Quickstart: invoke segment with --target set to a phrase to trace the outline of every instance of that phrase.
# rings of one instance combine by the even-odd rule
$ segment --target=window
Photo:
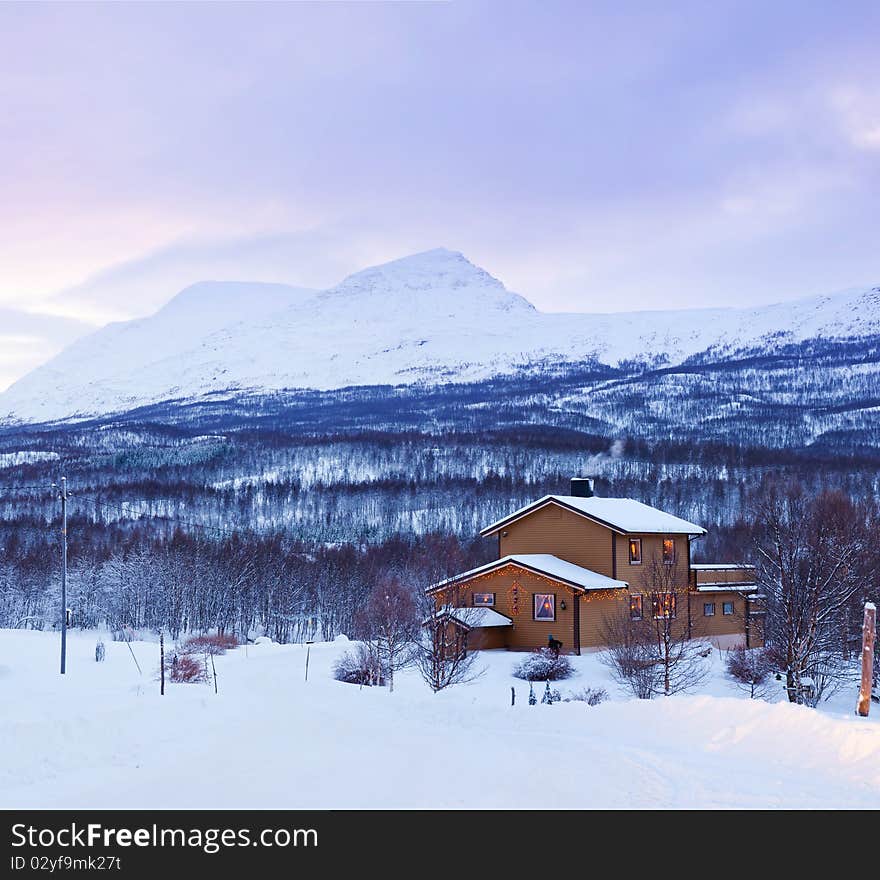
[[[555,621],[555,594],[534,594],[534,619],[537,621]]]
[[[674,593],[657,593],[652,598],[652,610],[654,619],[669,618],[676,618],[676,597]]]
[[[674,539],[667,538],[662,541],[662,550],[663,562],[666,564],[674,564],[676,560],[675,553],[675,544]]]
[[[723,615],[730,616],[734,614],[734,601],[727,601],[722,603],[722,607]]]
[[[629,604],[630,619],[634,621],[641,621],[643,616],[642,605],[642,595],[635,595],[630,597]]]
[[[629,558],[630,564],[641,564],[642,560],[642,556],[641,539],[635,538],[631,538],[629,541]]]
[[[473,606],[478,607],[490,607],[495,605],[495,593],[473,593],[472,598]]]
[[[704,603],[703,608],[703,616],[709,617],[710,616],[715,616],[716,607],[714,602],[712,603]]]

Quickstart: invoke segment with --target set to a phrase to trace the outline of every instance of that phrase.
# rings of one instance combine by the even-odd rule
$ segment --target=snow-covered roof
[[[494,561],[444,580],[430,587],[431,591],[462,582],[507,565],[516,565],[523,568],[585,590],[624,589],[628,587],[627,582],[613,579],[601,574],[569,562],[551,554],[515,554],[506,556]]]
[[[485,536],[493,533],[505,525],[548,504],[554,503],[623,533],[640,534],[674,534],[701,535],[707,532],[700,526],[635,500],[626,498],[584,497],[561,495],[547,495],[483,529],[481,535]]]
[[[436,613],[435,617],[447,615],[460,623],[469,629],[508,626],[512,626],[512,619],[490,608],[484,607],[459,607],[457,608],[444,608]]]
[[[743,592],[747,590],[752,590],[756,587],[756,583],[752,582],[714,582],[716,583],[697,584],[697,592]]]
[[[692,570],[701,571],[743,570],[754,570],[755,566],[751,564],[741,563],[717,563],[711,564],[698,563],[690,565]]]

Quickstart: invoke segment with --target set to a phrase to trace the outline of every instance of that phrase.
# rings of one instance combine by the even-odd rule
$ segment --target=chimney
[[[592,478],[587,478],[577,477],[570,480],[570,494],[575,497],[588,498],[594,496],[594,482]]]

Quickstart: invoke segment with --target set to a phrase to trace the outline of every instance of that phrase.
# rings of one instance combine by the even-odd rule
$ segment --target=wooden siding
[[[469,650],[480,650],[501,649],[507,647],[507,627],[487,627],[474,629],[468,632],[467,639],[467,646]]]
[[[641,593],[667,589],[686,591],[690,582],[689,574],[688,542],[686,536],[678,535],[672,536],[636,534],[628,535],[615,534],[617,565],[617,578],[628,583],[632,593]],[[662,548],[664,537],[674,539],[676,560],[672,565],[663,564]],[[630,563],[629,542],[631,538],[641,540],[641,554],[642,562],[638,564]]]
[[[495,628],[503,633],[503,643],[495,646],[516,650],[530,650],[547,646],[549,634],[563,642],[563,652],[572,653],[602,646],[605,620],[609,615],[624,613],[628,607],[628,594],[625,590],[584,593],[559,582],[538,576],[518,566],[510,565],[489,574],[461,582],[454,587],[437,594],[438,606],[448,603],[469,608],[472,604],[472,595],[476,592],[493,592],[495,596],[494,610],[513,619],[512,626]],[[534,620],[534,595],[548,593],[556,595],[556,621]],[[514,608],[513,593],[514,582],[518,585],[517,609]],[[560,608],[563,600],[567,608]],[[579,633],[574,633],[577,622]]]
[[[499,556],[534,553],[549,554],[613,578],[612,541],[613,532],[606,527],[554,504],[549,504],[512,524],[499,532]]]
[[[739,592],[712,592],[710,593],[694,593],[690,595],[692,622],[692,637],[710,639],[723,638],[727,647],[731,644],[730,636],[741,636],[743,646],[746,642],[746,627],[749,626],[749,647],[759,647],[763,645],[763,617],[751,614],[750,611],[761,610],[756,603],[751,603]],[[734,604],[734,613],[730,615],[723,615],[723,605],[726,601]],[[715,614],[711,616],[704,616],[704,604],[715,604]]]
[[[711,592],[713,593],[691,593],[692,623],[692,635],[696,638],[710,638],[714,636],[730,635],[738,633],[745,634],[746,601],[744,597],[736,593]],[[723,604],[727,602],[733,602],[734,608],[733,615],[723,615]],[[712,616],[704,616],[704,608],[705,604],[714,604],[716,613]]]
[[[604,646],[606,642],[605,634],[609,623],[629,614],[629,604],[630,594],[625,590],[589,594],[586,599],[581,602],[580,610],[581,626],[580,624],[582,649],[590,649],[594,650]]]

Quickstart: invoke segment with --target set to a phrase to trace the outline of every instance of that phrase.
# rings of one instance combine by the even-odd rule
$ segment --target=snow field
[[[713,676],[701,694],[642,702],[618,692],[595,654],[573,659],[578,675],[556,685],[563,694],[588,686],[605,686],[612,698],[596,708],[578,702],[527,706],[528,685],[509,674],[520,654],[486,651],[480,658],[486,672],[475,682],[433,695],[411,670],[397,676],[394,693],[338,683],[331,678],[332,663],[348,646],[343,640],[310,646],[309,681],[304,681],[306,646],[252,645],[216,658],[220,695],[207,684],[169,685],[165,698],[158,695],[158,644],[138,641],[131,646],[144,672],[140,676],[126,645],[104,638],[108,659],[94,663],[95,633],[70,633],[68,676],[58,675],[58,634],[0,629],[0,808],[612,808],[880,807],[880,727],[877,716],[862,720],[854,716],[855,688],[821,710],[749,700],[724,678],[721,656],[713,657]],[[510,686],[517,690],[517,706],[510,707]]]

